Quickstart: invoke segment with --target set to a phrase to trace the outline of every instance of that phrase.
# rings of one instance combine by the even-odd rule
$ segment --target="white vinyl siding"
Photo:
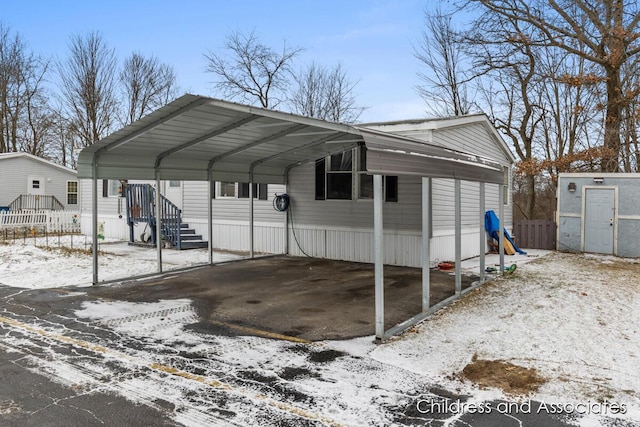
[[[0,181],[2,184],[2,189],[0,192],[0,206],[7,206],[20,195],[29,193],[28,184],[28,176],[40,177],[46,181],[40,184],[45,190],[45,194],[53,196],[66,207],[67,205],[67,181],[72,180],[76,180],[76,174],[61,167],[31,158],[14,156],[3,158],[0,154]],[[76,209],[77,205],[70,207]]]
[[[185,218],[198,218],[206,220],[208,214],[207,207],[207,202],[208,186],[206,181],[184,181],[183,194],[184,201],[182,213]],[[215,220],[249,221],[249,198],[216,198],[212,200],[213,218]],[[280,194],[284,192],[284,186],[270,184],[267,188],[267,200],[262,200],[254,199],[254,221],[270,222],[272,221],[280,223],[283,221],[283,214],[274,210],[272,203],[276,193]]]
[[[501,163],[510,163],[511,161],[490,136],[486,129],[484,124],[478,123],[474,123],[464,126],[460,126],[438,130],[433,132],[433,143],[456,150],[479,155],[484,157],[493,159]],[[469,141],[473,142],[471,145]]]

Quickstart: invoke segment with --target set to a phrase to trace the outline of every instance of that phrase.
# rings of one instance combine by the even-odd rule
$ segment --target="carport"
[[[444,148],[414,139],[355,126],[340,124],[193,95],[185,95],[167,105],[82,151],[78,161],[78,178],[92,179],[93,284],[99,284],[98,257],[98,179],[124,179],[155,180],[158,189],[162,180],[195,180],[208,182],[208,201],[213,197],[213,183],[217,181],[246,182],[260,184],[287,184],[289,171],[297,166],[359,146],[364,147],[365,157],[364,170],[373,176],[374,189],[375,327],[376,339],[383,340],[413,325],[462,295],[461,274],[461,197],[460,184],[462,180],[479,182],[480,200],[478,211],[480,224],[484,224],[485,183],[499,184],[499,218],[504,217],[502,196],[503,174],[501,165],[487,158]],[[422,185],[422,312],[387,330],[384,325],[383,224],[383,175],[405,175],[421,176]],[[455,295],[435,305],[430,305],[430,264],[428,228],[430,211],[429,198],[430,179],[434,177],[455,179]],[[249,185],[249,237],[250,257],[254,258],[253,213],[253,186]],[[486,243],[483,228],[480,234],[480,283],[484,282],[484,256]],[[209,263],[212,264],[212,207],[208,202]],[[284,211],[285,233],[283,254],[288,254],[288,214]],[[162,241],[157,239],[158,273],[162,273]],[[161,218],[160,192],[156,191],[156,217]],[[500,241],[500,272],[504,266],[502,235]],[[160,221],[156,221],[156,233],[161,236]]]

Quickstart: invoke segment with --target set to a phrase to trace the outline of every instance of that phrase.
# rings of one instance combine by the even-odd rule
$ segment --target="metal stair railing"
[[[34,210],[32,211],[45,210],[59,211],[66,210],[64,206],[54,195],[46,195],[24,194],[17,197],[9,204],[10,211]]]
[[[126,199],[127,221],[130,227],[130,241],[134,242],[133,224],[141,222],[147,222],[151,228],[152,242],[156,243],[155,229],[156,219],[155,188],[149,184],[128,184],[125,191]],[[160,228],[163,235],[174,247],[181,250],[181,210],[161,193],[161,215]]]

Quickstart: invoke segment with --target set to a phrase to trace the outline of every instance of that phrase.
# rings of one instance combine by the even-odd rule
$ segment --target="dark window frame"
[[[362,177],[373,177],[366,174],[366,146],[360,146],[358,147],[341,153],[335,154],[316,160],[315,165],[315,200],[373,200],[373,192],[370,197],[362,197]],[[383,178],[385,202],[398,202],[398,176],[390,175]],[[346,182],[339,183],[338,179],[341,175],[345,176],[349,175],[350,189],[349,193],[343,190],[346,188]],[[344,153],[351,152],[350,161],[351,169],[347,170],[344,166]],[[342,185],[343,191],[337,190],[332,193],[330,187]],[[346,197],[335,197],[336,193],[343,193]],[[339,165],[337,156],[341,156]]]
[[[259,200],[268,200],[268,184],[263,184],[253,183],[253,198]],[[237,198],[243,198],[249,199],[249,183],[239,182],[237,187]]]

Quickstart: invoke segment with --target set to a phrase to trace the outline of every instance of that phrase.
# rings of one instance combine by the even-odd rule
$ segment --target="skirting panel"
[[[308,256],[341,260],[372,263],[374,258],[373,253],[373,231],[365,229],[343,229],[297,228],[295,230],[289,229],[289,254],[299,256]],[[392,265],[421,267],[421,233],[407,231],[385,231],[384,236],[384,263]],[[213,222],[213,248],[217,249],[237,251],[249,251],[250,241],[248,224],[241,222]],[[276,254],[283,253],[284,247],[283,225],[271,223],[255,223],[254,228],[254,252]],[[431,238],[430,256],[431,262],[455,259],[455,242],[453,232],[445,233]],[[116,216],[101,215],[98,224],[103,224],[104,238],[128,240],[129,232],[125,219],[120,219]],[[462,230],[462,259],[479,256],[478,230]],[[185,218],[184,221],[206,240],[208,231],[205,221]],[[83,234],[91,235],[91,214],[83,214],[81,220]],[[144,231],[144,223],[135,228],[136,238]]]
[[[119,219],[118,215],[100,215],[98,219],[98,235],[102,236],[106,239],[129,240],[129,230],[125,217]],[[90,236],[93,234],[92,227],[92,216],[90,213],[81,214],[81,233]],[[142,233],[144,228],[144,225],[136,227],[135,231],[138,235]]]

